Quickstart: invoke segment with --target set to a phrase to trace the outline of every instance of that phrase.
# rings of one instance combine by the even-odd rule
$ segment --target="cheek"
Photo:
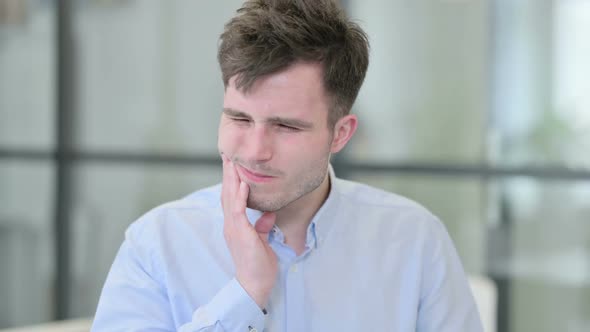
[[[307,164],[323,157],[327,152],[327,146],[328,144],[324,138],[314,137],[291,137],[282,141],[281,155],[285,158],[290,159],[290,163],[301,165],[302,164]]]
[[[232,155],[235,151],[240,141],[239,131],[234,129],[230,128],[230,125],[226,124],[221,124],[219,128],[218,135],[218,150],[227,154]]]

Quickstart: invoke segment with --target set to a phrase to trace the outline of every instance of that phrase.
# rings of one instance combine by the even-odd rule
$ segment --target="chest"
[[[269,313],[266,317],[266,331],[279,332],[328,331],[414,331],[420,296],[421,271],[415,251],[411,245],[412,241],[392,241],[377,243],[363,243],[359,240],[335,237],[300,257],[275,250],[279,259],[280,271],[267,308]],[[174,304],[173,313],[177,322],[189,321],[195,309],[208,303],[234,276],[232,260],[228,253],[221,246],[212,248],[196,248],[188,252],[175,251],[174,257],[180,262],[191,262],[178,265],[170,279],[168,287],[170,299]],[[347,243],[358,243],[348,247]]]
[[[339,258],[332,255],[325,257],[311,253],[306,259],[292,262],[282,262],[279,278],[271,296],[267,321],[268,331],[382,331],[414,331],[418,308],[420,289],[418,272],[407,268],[407,262],[389,260],[381,253],[380,257],[358,257],[353,254]]]

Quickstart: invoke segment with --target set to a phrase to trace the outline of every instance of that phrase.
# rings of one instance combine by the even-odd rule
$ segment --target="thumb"
[[[255,229],[259,234],[264,235],[268,234],[272,229],[275,223],[276,219],[276,214],[272,212],[266,212],[256,221],[255,228]]]

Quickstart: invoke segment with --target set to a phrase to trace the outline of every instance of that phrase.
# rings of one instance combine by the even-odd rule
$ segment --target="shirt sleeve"
[[[265,322],[264,314],[255,302],[246,292],[234,277],[206,306],[199,307],[193,315],[193,321],[182,326],[178,332],[209,331],[206,327],[213,326],[218,326],[219,328],[210,331],[263,331]]]
[[[483,332],[481,320],[464,271],[458,255],[446,230],[440,221],[436,220],[425,241],[425,247],[423,259],[423,269],[420,302],[418,311],[417,332],[456,332],[460,331],[471,332]]]
[[[154,253],[140,245],[137,240],[145,234],[134,236],[133,224],[126,232],[126,238],[118,252],[107,278],[102,291],[91,331],[95,332],[142,331],[221,332],[236,332],[263,331],[265,322],[264,314],[255,302],[234,278],[224,287],[206,304],[195,309],[190,322],[179,322],[175,321],[171,302],[168,297],[162,271],[155,262]],[[149,243],[149,237],[142,239],[142,243]]]

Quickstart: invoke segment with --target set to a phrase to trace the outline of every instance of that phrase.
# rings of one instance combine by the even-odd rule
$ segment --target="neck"
[[[329,173],[327,173],[325,178],[320,186],[313,191],[303,196],[276,212],[276,224],[284,234],[286,243],[293,248],[298,255],[304,251],[305,247],[307,233],[307,229],[313,217],[323,204],[328,196],[330,189],[330,182]]]

